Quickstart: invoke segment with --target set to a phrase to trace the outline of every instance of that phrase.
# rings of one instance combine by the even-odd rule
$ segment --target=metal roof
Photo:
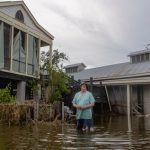
[[[145,62],[135,63],[133,64],[129,62],[117,64],[106,66],[100,67],[89,69],[84,70],[80,72],[73,74],[75,80],[89,80],[90,77],[93,77],[93,79],[100,79],[98,80],[109,79],[120,78],[134,76],[140,76],[146,74],[146,75],[150,75],[150,61]]]

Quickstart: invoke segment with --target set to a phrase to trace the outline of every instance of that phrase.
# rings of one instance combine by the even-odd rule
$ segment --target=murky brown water
[[[127,117],[105,116],[103,117],[97,117],[94,121],[94,127],[95,131],[92,133],[87,133],[77,132],[74,124],[66,125],[57,128],[55,127],[45,126],[35,127],[37,126],[31,127],[7,127],[0,124],[0,150],[62,150],[97,150],[101,149],[106,150],[110,149],[117,150],[125,150],[129,149],[142,150],[150,150],[150,117],[144,118],[140,118],[136,117],[132,118],[132,132],[130,133],[126,132],[128,131]]]

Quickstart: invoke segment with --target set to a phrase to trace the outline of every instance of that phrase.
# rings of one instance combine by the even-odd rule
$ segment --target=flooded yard
[[[75,124],[63,125],[58,127],[46,126],[41,125],[37,127],[38,126],[28,127],[30,126],[22,127],[13,127],[15,126],[9,128],[8,126],[0,125],[0,150],[97,150],[101,149],[106,150],[110,149],[119,150],[125,150],[129,149],[142,150],[150,149],[150,117],[132,117],[132,131],[130,134],[128,131],[128,127],[127,118],[124,116],[119,117],[117,116],[97,116],[94,120],[94,127],[95,131],[91,133],[89,132],[77,132],[75,128]]]

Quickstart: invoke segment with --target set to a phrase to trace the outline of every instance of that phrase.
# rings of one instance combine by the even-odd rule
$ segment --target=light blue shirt
[[[75,93],[77,94],[75,95],[73,100],[72,103],[75,104],[83,106],[84,105],[90,104],[95,102],[95,100],[91,92],[87,91],[85,92],[82,93],[82,92]],[[92,119],[92,108],[88,108],[83,110],[77,109],[76,116],[77,119]]]

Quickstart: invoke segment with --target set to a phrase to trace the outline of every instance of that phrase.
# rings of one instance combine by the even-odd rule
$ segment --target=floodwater
[[[101,149],[106,150],[135,150],[150,150],[150,117],[133,117],[131,127],[133,132],[128,132],[128,124],[126,116],[117,117],[119,116],[98,116],[93,120],[95,132],[77,132],[75,128],[75,124],[64,125],[55,127],[42,125],[38,126],[33,126],[15,127],[13,126],[9,128],[8,126],[0,125],[0,150],[97,150]]]

